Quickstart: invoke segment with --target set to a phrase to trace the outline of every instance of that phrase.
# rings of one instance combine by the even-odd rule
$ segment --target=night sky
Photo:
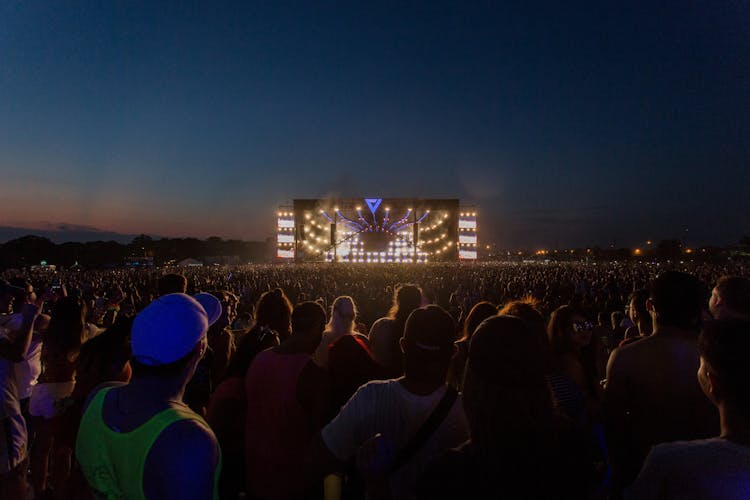
[[[234,2],[29,2],[0,0],[0,227],[59,228],[132,234],[260,239],[274,235],[276,207],[295,198],[340,197],[447,197],[478,206],[480,241],[510,247],[629,246],[651,239],[681,238],[691,245],[732,243],[750,234],[750,7],[749,1],[600,2]]]

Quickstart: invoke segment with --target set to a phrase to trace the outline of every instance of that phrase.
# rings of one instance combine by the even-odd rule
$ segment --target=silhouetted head
[[[517,317],[500,315],[488,318],[479,325],[471,339],[463,386],[463,402],[469,422],[473,441],[481,446],[486,442],[496,442],[499,436],[521,429],[533,428],[539,420],[549,419],[553,411],[552,398],[546,378],[547,368],[544,356],[544,338],[534,334],[526,323]]]
[[[357,309],[354,300],[349,296],[339,296],[334,301],[331,307],[331,312],[329,322],[327,326],[331,331],[351,333],[354,329],[355,325],[355,320],[357,316]]]
[[[291,319],[292,307],[291,303],[284,293],[282,289],[278,288],[263,293],[257,303],[255,309],[255,325],[261,327],[266,326],[277,332],[282,340],[288,338],[291,333]]]
[[[186,293],[187,289],[187,278],[183,275],[175,273],[169,273],[160,277],[157,283],[158,295],[165,295],[173,293]]]
[[[649,297],[649,289],[640,289],[635,291],[630,295],[629,308],[629,316],[632,322],[637,325],[639,322],[644,323],[651,323],[651,321],[647,306],[647,302]],[[651,331],[650,326],[648,331]]]
[[[547,330],[549,342],[553,355],[559,356],[564,353],[575,353],[588,346],[591,341],[593,328],[594,325],[586,319],[585,315],[579,310],[573,306],[565,305],[556,309],[551,315]]]
[[[401,348],[404,355],[404,372],[406,377],[431,383],[441,383],[445,381],[450,361],[456,351],[455,340],[455,324],[451,316],[438,305],[429,305],[413,310],[406,322],[403,336],[400,341]]]
[[[304,342],[305,346],[309,346],[309,352],[313,353],[321,341],[326,322],[326,314],[324,309],[319,303],[312,301],[307,301],[299,304],[294,307],[291,318],[292,324],[292,336]]]
[[[652,283],[650,289],[649,308],[653,314],[655,326],[670,327],[675,327],[687,330],[695,330],[699,328],[702,311],[706,302],[707,290],[704,284],[694,276],[683,272],[669,271],[659,275]]]
[[[422,300],[422,294],[421,290],[418,286],[411,284],[403,284],[397,286],[394,292],[393,304],[388,316],[397,320],[405,321],[406,319],[413,310],[421,306]]]
[[[525,298],[508,302],[498,313],[499,316],[515,316],[523,321],[538,344],[540,352],[546,366],[551,370],[551,352],[546,330],[545,318],[539,308],[538,301],[532,297],[525,297]]]
[[[738,319],[713,320],[704,325],[699,340],[698,346],[701,359],[701,364],[698,371],[698,380],[704,392],[714,404],[725,404],[730,410],[738,412],[746,418],[750,418],[750,366],[747,361],[747,356],[750,351],[750,322]]]
[[[737,276],[723,276],[717,282],[712,292],[709,302],[709,309],[713,317],[717,319],[723,319],[732,317],[750,320],[750,279]]]
[[[85,324],[87,309],[85,301],[79,297],[68,296],[61,298],[54,303],[51,313],[51,317],[45,338],[45,344],[46,350],[53,349],[57,352],[67,354],[76,353],[81,346]]]
[[[497,307],[493,304],[484,300],[474,305],[464,321],[462,341],[469,341],[474,331],[484,319],[488,318],[497,314]]]

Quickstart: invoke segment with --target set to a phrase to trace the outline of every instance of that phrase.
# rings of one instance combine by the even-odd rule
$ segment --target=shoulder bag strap
[[[396,455],[388,471],[388,476],[397,471],[410,460],[436,430],[444,420],[452,407],[458,395],[457,391],[453,387],[448,387],[444,395],[434,410],[408,442]]]

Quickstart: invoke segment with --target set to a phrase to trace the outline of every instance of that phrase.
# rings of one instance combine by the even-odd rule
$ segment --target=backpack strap
[[[436,407],[409,441],[396,455],[393,462],[389,468],[388,475],[392,475],[408,462],[413,456],[424,444],[445,419],[457,398],[458,393],[453,387],[448,387],[444,395]]]

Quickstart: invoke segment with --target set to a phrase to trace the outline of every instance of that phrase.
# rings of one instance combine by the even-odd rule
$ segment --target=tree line
[[[127,244],[112,241],[68,242],[57,244],[47,238],[33,235],[29,235],[0,244],[0,269],[29,267],[43,263],[64,267],[79,265],[85,267],[117,267],[136,262],[151,262],[155,265],[161,265],[177,262],[190,257],[208,263],[214,262],[233,263],[263,262],[268,260],[267,242],[232,240],[224,240],[218,237],[212,237],[202,240],[195,238],[168,238],[154,239],[146,235],[140,235]]]

